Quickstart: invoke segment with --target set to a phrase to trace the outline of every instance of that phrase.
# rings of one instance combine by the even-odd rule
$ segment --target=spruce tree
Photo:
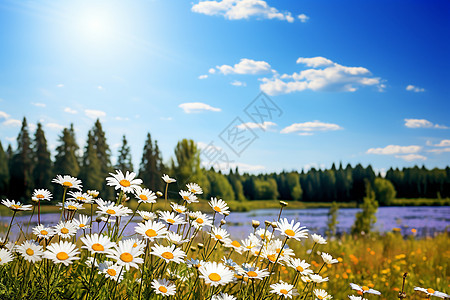
[[[80,169],[79,163],[79,159],[77,155],[77,151],[79,147],[76,142],[74,133],[73,124],[71,124],[71,129],[64,128],[62,134],[59,138],[60,144],[56,149],[55,161],[54,166],[54,175],[58,174],[61,175],[70,175],[76,177],[79,175]]]
[[[0,196],[2,197],[6,197],[8,193],[9,177],[9,170],[7,153],[4,152],[2,145],[0,141]]]
[[[92,131],[89,131],[84,153],[82,160],[82,164],[79,176],[83,183],[83,186],[87,189],[92,189],[100,191],[102,189],[103,185],[104,178],[101,173],[101,167],[100,162],[97,156],[97,152],[95,146],[95,140]]]
[[[49,188],[50,183],[53,176],[52,169],[52,163],[50,153],[47,147],[47,142],[41,123],[37,123],[37,128],[35,133],[34,144],[34,160],[35,166],[33,172],[34,186],[37,188]]]
[[[131,150],[126,139],[125,135],[123,135],[122,144],[122,145],[119,151],[119,155],[117,161],[117,165],[116,163],[115,169],[120,170],[124,173],[127,171],[133,171],[133,166],[132,161]]]
[[[139,178],[143,179],[143,184],[154,191],[163,189],[163,182],[161,179],[162,174],[165,170],[163,165],[160,151],[157,142],[153,143],[151,137],[150,133],[148,133],[145,143],[142,157],[139,170]]]
[[[106,177],[108,177],[110,172],[112,172],[112,165],[110,160],[111,154],[110,149],[107,143],[105,133],[102,128],[102,126],[99,119],[97,119],[92,130],[93,133],[94,145],[100,165],[102,181],[104,181]],[[103,187],[100,191],[104,198],[109,198],[113,196],[113,191],[104,184],[103,183]]]

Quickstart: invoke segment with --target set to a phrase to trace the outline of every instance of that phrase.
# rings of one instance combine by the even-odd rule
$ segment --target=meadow
[[[447,231],[431,237],[417,237],[414,227],[405,237],[396,228],[385,234],[372,233],[325,238],[307,230],[308,224],[284,218],[282,212],[298,203],[270,202],[281,210],[265,223],[255,221],[248,230],[249,236],[243,240],[233,240],[228,231],[227,216],[244,204],[215,198],[205,200],[197,199],[202,190],[196,183],[187,184],[186,189],[179,192],[179,198],[171,202],[167,197],[167,187],[176,180],[164,174],[165,193],[156,193],[140,187],[142,181],[133,174],[118,171],[106,179],[107,184],[117,191],[117,197],[112,201],[103,200],[97,191],[82,192],[82,181],[70,176],[58,176],[52,181],[64,187],[63,200],[57,207],[40,205],[54,197],[46,190],[34,190],[32,206],[4,199],[2,213],[7,209],[11,215],[11,221],[2,231],[0,243],[0,299],[286,299],[420,299],[432,297],[445,298],[450,287],[450,244]],[[60,212],[60,222],[52,224],[43,223],[33,227],[13,221],[18,214],[31,213],[35,217],[38,212]],[[12,225],[20,228],[19,237],[13,239],[9,237]],[[134,227],[134,236],[123,236],[126,226]],[[259,201],[249,201],[247,209],[261,208]],[[122,220],[125,215],[142,221],[138,224]]]

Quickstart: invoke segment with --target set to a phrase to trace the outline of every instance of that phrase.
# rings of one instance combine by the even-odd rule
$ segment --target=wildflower
[[[178,213],[181,214],[185,213],[187,208],[186,207],[182,205],[178,205],[178,204],[172,202],[171,205],[172,209]]]
[[[166,237],[169,241],[176,245],[180,245],[182,244],[191,241],[188,239],[183,239],[182,235],[180,235],[174,232],[170,231],[169,231]]]
[[[226,267],[234,272],[239,275],[244,273],[244,269],[231,259],[224,257],[223,256],[222,260],[224,264]],[[248,267],[251,267],[249,264]]]
[[[186,191],[181,190],[179,193],[183,200],[187,202],[188,204],[198,202],[198,198],[192,192]]]
[[[116,245],[112,242],[111,242],[108,236],[100,235],[97,233],[95,233],[91,235],[86,235],[85,237],[81,237],[81,240],[85,246],[80,247],[86,249],[92,253],[106,253],[110,250],[109,249],[115,246]]]
[[[95,198],[98,197],[99,193],[99,191],[95,190],[87,190],[87,195],[88,193],[91,197]]]
[[[221,199],[213,198],[211,196],[211,200],[209,203],[210,207],[216,212],[223,215],[223,214],[228,213],[229,213],[229,209],[227,203]]]
[[[54,226],[54,231],[55,229],[56,234],[63,238],[69,238],[76,234],[78,228],[76,226],[73,222],[69,221],[63,222],[65,221],[61,221],[61,222]]]
[[[277,283],[270,285],[270,288],[273,289],[269,292],[276,294],[280,296],[284,296],[284,298],[292,298],[293,296],[297,296],[299,295],[297,291],[297,289],[295,289],[293,285],[287,283],[281,282],[282,283]]]
[[[183,262],[183,260],[186,255],[181,249],[177,249],[175,245],[167,246],[154,245],[151,249],[153,250],[153,251],[149,253],[159,257],[163,259],[168,263],[173,261],[174,262],[178,264],[179,263]]]
[[[236,252],[241,253],[242,253],[243,249],[242,250],[242,245],[236,240],[232,240],[227,238],[227,239],[224,240],[224,246],[230,248],[234,249]]]
[[[46,189],[35,189],[33,192],[32,197],[33,201],[38,201],[45,200],[50,201],[52,198],[52,194]]]
[[[162,211],[164,212],[159,212],[160,219],[164,220],[164,221],[170,225],[178,225],[187,223],[183,220],[183,218],[177,215],[176,216],[174,212]]]
[[[115,205],[115,202],[109,201],[106,200],[106,201],[100,198],[96,199],[95,198],[95,203],[99,206],[110,206]]]
[[[211,286],[215,286],[224,285],[232,281],[234,275],[232,271],[225,267],[222,263],[212,262],[206,262],[205,264],[199,267],[200,277],[204,279],[206,284],[211,284]]]
[[[190,183],[186,185],[186,186],[191,193],[196,194],[203,194],[203,190],[202,189],[198,184],[194,183]]]
[[[152,288],[154,289],[156,294],[160,294],[164,296],[172,296],[176,294],[176,286],[167,280],[165,279],[154,279],[151,284]]]
[[[427,288],[427,289],[419,287],[415,287],[414,289],[415,291],[419,291],[425,293],[429,298],[429,296],[433,296],[441,298],[450,298],[450,296],[449,295],[442,292],[436,291],[435,290],[431,288]]]
[[[255,236],[252,232],[247,239],[242,240],[242,242],[243,250],[246,251],[252,250],[253,248],[258,247],[261,245],[260,241],[257,236]]]
[[[310,274],[309,277],[312,282],[317,283],[322,283],[328,281],[328,277],[324,278],[318,274]]]
[[[48,239],[54,235],[55,233],[55,231],[50,227],[45,227],[45,226],[41,224],[36,226],[32,229],[33,234],[34,234],[39,238],[43,238]]]
[[[147,221],[150,220],[154,220],[156,218],[156,214],[152,213],[154,212],[142,211],[137,211],[137,213],[141,216],[143,220]]]
[[[106,278],[109,278],[116,281],[117,282],[121,282],[123,278],[124,272],[122,272],[122,267],[118,265],[111,261],[104,261],[98,265],[99,273],[100,274],[104,274]]]
[[[64,207],[60,209],[64,209],[70,211],[76,211],[82,209],[84,209],[83,205],[73,201],[69,200],[64,203]],[[59,204],[57,205],[61,205],[63,204]]]
[[[321,235],[315,234],[311,234],[311,236],[314,242],[318,244],[326,244],[327,242]]]
[[[329,254],[324,252],[321,254],[322,260],[323,258],[324,263],[331,265],[332,264],[338,263],[338,260],[337,259],[333,259],[333,257]]]
[[[257,279],[261,280],[265,277],[269,276],[271,274],[266,270],[268,269],[263,269],[261,270],[255,267],[247,266],[243,267],[244,271],[244,277],[248,277],[250,279]]]
[[[313,272],[310,268],[309,270],[310,264],[303,260],[299,259],[301,258],[293,258],[288,261],[288,266],[293,268],[302,275],[306,275],[314,273]]]
[[[86,215],[82,215],[80,214],[78,219],[73,219],[72,221],[75,226],[79,228],[77,229],[86,229],[90,227],[89,221],[90,223],[90,217],[89,217]]]
[[[256,230],[255,234],[257,235],[255,236],[259,236],[262,240],[270,240],[272,237],[272,233],[271,233],[267,230],[263,228],[259,228],[261,229]]]
[[[61,185],[65,188],[71,188],[80,190],[82,189],[81,180],[78,179],[69,175],[63,175],[65,176],[57,175],[57,177],[51,181],[54,183],[56,183]]]
[[[363,293],[363,294],[368,293],[379,295],[381,295],[382,294],[378,291],[373,289],[366,286],[360,286],[356,284],[352,283],[350,283],[351,288],[354,290],[356,290]]]
[[[213,224],[212,223],[212,218],[207,215],[202,213],[199,211],[190,214],[194,219],[192,223],[195,228],[200,228],[204,226],[210,226],[210,228]]]
[[[56,264],[61,263],[67,266],[76,260],[79,260],[80,258],[76,256],[79,252],[75,244],[65,241],[60,241],[62,242],[52,244],[47,247],[47,251],[44,252],[44,257],[52,261]]]
[[[212,227],[211,233],[210,234],[213,238],[214,240],[219,241],[223,241],[227,238],[229,237],[229,233],[224,229],[216,227]]]
[[[256,229],[256,228],[260,226],[260,222],[256,220],[252,220],[252,227]]]
[[[156,203],[157,196],[156,195],[154,192],[146,188],[142,188],[138,187],[135,193],[136,198],[138,199],[138,203]]]
[[[171,179],[168,175],[164,174],[163,174],[162,178],[167,184],[176,182],[176,180],[172,178]]]
[[[2,199],[2,204],[14,211],[22,211],[31,210],[32,206],[33,205],[27,205],[21,204],[18,200],[17,202],[13,200],[11,201],[7,199],[3,200]]]
[[[84,203],[89,204],[93,203],[93,197],[87,193],[83,193],[78,191],[74,192],[68,192],[68,195],[72,198],[68,198],[68,200],[72,200],[77,201],[81,203]]]
[[[142,184],[142,180],[140,179],[135,179],[136,175],[134,172],[131,172],[127,171],[125,175],[123,174],[121,170],[116,170],[116,174],[110,173],[109,174],[113,177],[107,177],[106,179],[108,187],[109,186],[114,186],[116,190],[120,189],[125,193],[130,193],[134,192],[138,189],[140,184]]]
[[[276,230],[280,231],[282,235],[286,236],[288,238],[293,238],[299,241],[303,238],[307,238],[307,232],[308,230],[304,227],[300,227],[300,222],[294,224],[294,220],[293,220],[289,223],[287,219],[285,218],[280,220],[282,221],[277,222],[278,229],[277,227]]]
[[[166,227],[163,223],[149,220],[142,224],[143,223],[138,224],[135,228],[135,232],[141,235],[146,239],[150,239],[152,241],[157,238],[161,238],[165,237],[168,232]]]
[[[211,299],[212,300],[236,300],[237,298],[233,296],[226,293],[219,293],[221,294],[213,295]]]
[[[321,300],[326,299],[330,299],[333,298],[329,295],[328,294],[325,290],[321,289],[314,289],[314,294],[317,298]]]
[[[192,258],[186,261],[186,265],[189,267],[193,267],[198,268],[205,263],[204,262],[203,260],[194,259]]]
[[[107,257],[116,260],[117,264],[124,267],[128,271],[132,267],[138,268],[138,264],[142,264],[144,262],[142,258],[138,257],[144,253],[141,247],[133,247],[134,243],[132,240],[126,240],[124,241],[119,241],[118,245],[115,245],[114,249],[110,249],[109,254],[107,254]]]
[[[42,246],[38,245],[38,244],[31,240],[27,241],[24,241],[21,246],[17,246],[17,252],[21,254],[26,261],[34,263],[42,260],[43,251],[42,250]]]
[[[127,216],[132,213],[132,210],[120,204],[121,205],[98,205],[97,210],[98,208],[97,213],[114,217],[118,217]]]
[[[0,265],[4,265],[13,260],[13,256],[11,252],[12,251],[10,251],[6,249],[0,249]]]

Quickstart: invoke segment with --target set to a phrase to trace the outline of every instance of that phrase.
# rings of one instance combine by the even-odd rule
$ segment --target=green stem
[[[12,223],[17,212],[15,209],[13,212],[13,215],[10,223],[8,229],[4,242],[6,244],[8,242],[8,238],[12,224]]]
[[[63,196],[62,205],[62,209],[60,217],[60,220],[58,221],[61,221],[64,210],[64,206],[66,195],[67,189],[69,188],[65,187],[64,188]]]

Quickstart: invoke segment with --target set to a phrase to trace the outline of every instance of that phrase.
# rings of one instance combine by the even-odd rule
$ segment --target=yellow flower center
[[[276,255],[275,254],[271,254],[266,257],[272,262],[275,262],[276,260]]]
[[[127,179],[124,179],[120,180],[119,184],[123,186],[124,187],[129,187],[130,185],[130,181],[126,180]]]
[[[160,286],[158,289],[159,291],[163,293],[167,293],[167,288],[164,286]]]
[[[362,290],[364,291],[368,291],[369,289],[370,288],[366,286],[362,286]]]
[[[104,251],[104,246],[98,243],[94,243],[92,246],[92,249],[95,251]]]
[[[116,276],[117,273],[116,270],[112,269],[108,269],[106,272],[111,276]]]
[[[157,235],[156,231],[152,229],[147,229],[149,230],[146,230],[145,234],[149,237],[153,237],[157,236]]]
[[[80,229],[81,228],[83,228],[87,225],[83,224],[79,224]]]
[[[85,201],[87,199],[84,197],[80,196],[76,198],[78,199],[77,200],[81,201]]]
[[[221,276],[219,274],[215,273],[210,273],[212,274],[209,274],[208,278],[212,281],[216,282],[221,280]]]
[[[167,223],[168,222],[172,224],[176,223],[175,222],[175,220],[171,219],[167,219]]]
[[[220,213],[221,212],[221,208],[217,206],[214,206],[213,208],[215,211]]]
[[[241,244],[237,241],[234,241],[230,244],[233,245],[233,246],[238,248],[241,247]]]
[[[222,236],[217,234],[217,235],[214,236],[219,240],[221,240],[223,237]]]
[[[122,261],[127,263],[132,261],[133,260],[133,256],[129,253],[125,252],[121,254],[120,257],[120,258]]]
[[[12,206],[11,204],[11,208],[14,209],[19,209],[20,207],[20,205],[13,204]]]
[[[42,235],[47,235],[48,233],[49,232],[45,230],[41,230],[40,233]]]
[[[321,300],[324,299],[323,296],[319,295],[319,296],[316,297]]]
[[[70,182],[66,181],[61,184],[65,187],[70,187],[74,185]]]
[[[196,222],[200,224],[204,223],[204,220],[202,218],[198,218],[197,217]]]
[[[77,207],[72,205],[68,205],[67,209],[70,210],[77,210]]]
[[[133,248],[135,248],[139,245],[136,243],[135,243],[133,244]]]
[[[68,254],[65,252],[59,252],[56,256],[57,259],[60,260],[65,260],[69,258]]]
[[[26,251],[26,254],[30,256],[34,255],[34,251],[30,248],[29,247]]]
[[[434,292],[436,291],[431,288],[428,288],[427,291],[428,293],[432,294],[436,293]]]
[[[281,289],[280,292],[281,293],[285,295],[289,294],[287,293],[289,292],[285,289]]]
[[[256,277],[257,275],[257,273],[253,271],[249,271],[248,273],[247,271],[247,275],[250,277]]]
[[[298,272],[303,272],[304,270],[305,269],[301,266],[297,266],[296,268]]]
[[[139,196],[140,199],[145,201],[149,199],[148,198],[146,195],[142,194],[140,195]]]
[[[189,196],[183,196],[182,198],[185,200],[190,200]]]
[[[113,215],[117,213],[112,209],[108,209],[107,211],[106,209],[106,213]]]
[[[43,199],[44,197],[44,195],[40,194],[39,194],[35,196],[37,197],[35,198]]]
[[[65,234],[69,233],[69,230],[68,229],[64,227],[65,228],[63,228],[59,231],[63,234]]]
[[[192,187],[190,191],[195,194],[197,191],[193,188]]]
[[[286,229],[288,230],[285,230],[285,234],[289,236],[289,237],[293,237],[295,234],[296,233],[292,230],[290,229]]]
[[[169,259],[170,260],[174,258],[174,257],[173,253],[169,252],[165,252],[161,254],[162,257],[166,259]]]

